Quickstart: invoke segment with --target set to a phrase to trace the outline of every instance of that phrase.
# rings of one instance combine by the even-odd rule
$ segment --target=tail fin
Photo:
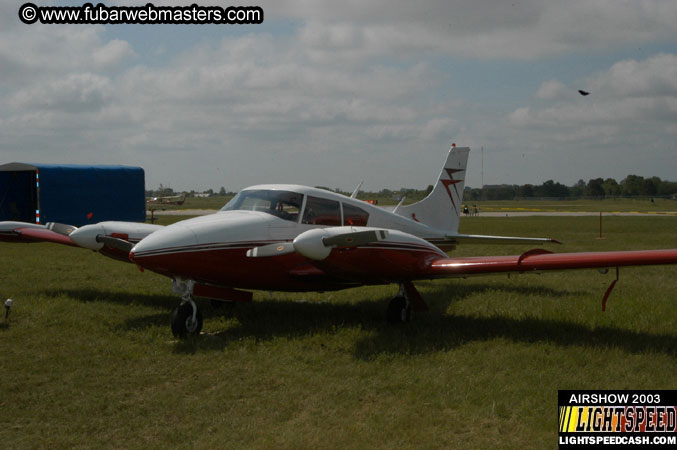
[[[431,193],[425,199],[413,204],[399,207],[394,213],[425,224],[433,228],[449,231],[457,232],[462,204],[464,185],[468,155],[470,150],[468,147],[458,148],[452,146],[437,181]]]

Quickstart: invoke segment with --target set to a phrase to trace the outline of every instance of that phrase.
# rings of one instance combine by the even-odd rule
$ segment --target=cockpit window
[[[358,207],[349,204],[343,203],[343,225],[356,226],[367,226],[368,219],[370,214]]]
[[[339,226],[341,222],[341,218],[339,202],[318,197],[308,196],[303,216],[302,223],[307,224],[334,226]]]
[[[244,210],[259,211],[268,213],[289,221],[297,222],[303,199],[303,194],[288,191],[276,190],[246,190],[240,192],[223,207],[220,211],[239,210]]]

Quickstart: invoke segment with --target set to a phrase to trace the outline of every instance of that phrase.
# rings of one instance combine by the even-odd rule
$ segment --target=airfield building
[[[58,222],[78,226],[112,220],[141,222],[145,220],[145,174],[141,167],[119,166],[54,165],[42,164],[10,163],[0,166],[0,221],[18,221],[36,223]]]

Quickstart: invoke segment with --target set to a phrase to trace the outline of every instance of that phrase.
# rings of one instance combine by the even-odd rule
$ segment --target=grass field
[[[0,297],[15,299],[9,323],[0,320],[0,442],[4,448],[142,448],[555,448],[557,444],[557,389],[676,389],[677,337],[677,266],[623,269],[605,314],[601,312],[601,297],[614,275],[592,271],[416,282],[431,310],[405,326],[387,326],[384,309],[396,286],[370,287],[323,294],[256,293],[254,303],[214,309],[208,301],[199,301],[205,317],[204,335],[185,341],[173,340],[169,326],[170,311],[177,303],[167,279],[87,251],[47,244],[3,244],[0,248]],[[608,217],[605,222],[605,240],[597,240],[598,224],[596,217],[544,217],[461,219],[462,233],[551,236],[565,241],[556,251],[676,248],[677,217]],[[465,246],[455,254],[516,254],[526,249],[514,246]]]
[[[655,198],[653,202],[645,198],[638,199],[630,198],[608,198],[610,199],[596,200],[581,199],[573,200],[534,200],[465,202],[470,205],[477,204],[481,211],[487,212],[522,211],[531,211],[560,212],[564,211],[573,212],[633,212],[658,214],[668,212],[677,214],[677,200],[662,198]]]

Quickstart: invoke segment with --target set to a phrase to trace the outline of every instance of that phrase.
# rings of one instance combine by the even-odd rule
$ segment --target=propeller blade
[[[116,249],[129,253],[134,246],[135,245],[131,243],[122,239],[101,235],[96,235],[96,242],[102,243]]]
[[[257,247],[255,247],[247,251],[247,257],[266,257],[282,255],[295,252],[294,246],[292,242],[281,242]]]
[[[341,234],[329,237],[325,237],[322,241],[325,246],[352,247],[363,245],[387,239],[388,237],[388,230],[370,230],[368,231],[363,231]]]
[[[68,236],[74,231],[78,229],[78,228],[72,225],[65,224],[54,222],[49,222],[46,224],[46,228],[56,233],[63,235]]]

